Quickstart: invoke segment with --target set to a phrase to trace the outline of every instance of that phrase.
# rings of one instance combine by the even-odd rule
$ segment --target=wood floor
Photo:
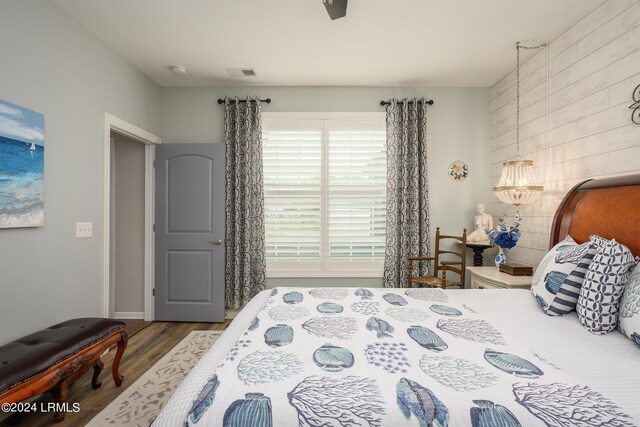
[[[55,425],[60,427],[67,426],[83,426],[88,422],[170,350],[192,331],[197,330],[224,330],[231,321],[227,320],[223,323],[196,323],[154,322],[137,333],[129,339],[128,346],[120,365],[120,372],[125,378],[121,387],[116,387],[111,376],[111,365],[115,352],[113,348],[102,359],[104,363],[104,369],[100,376],[103,386],[95,391],[91,386],[91,369],[69,389],[68,403],[79,403],[80,409],[79,413],[68,412],[64,421]],[[53,413],[25,413],[18,425],[24,427],[53,425]],[[48,393],[40,397],[36,403],[53,401]],[[3,427],[9,425],[8,420],[4,420],[0,425]]]
[[[130,338],[132,337],[146,327],[154,323],[150,321],[145,321],[141,319],[118,319],[125,323],[128,334]]]

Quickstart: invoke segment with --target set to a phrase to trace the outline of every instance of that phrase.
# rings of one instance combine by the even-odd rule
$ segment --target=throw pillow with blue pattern
[[[603,334],[614,330],[617,325],[621,298],[630,273],[636,264],[630,249],[612,239],[611,241],[601,242],[593,259],[587,271],[580,293],[577,305],[577,311],[580,322],[588,331],[594,334]]]
[[[621,301],[619,317],[619,329],[622,332],[639,345],[640,345],[640,262],[632,272],[624,289],[624,293]]]
[[[588,248],[586,253],[573,271],[567,277],[556,294],[554,299],[548,309],[547,313],[551,315],[563,315],[571,312],[575,310],[580,295],[580,291],[589,266],[597,252],[597,247],[595,243]]]
[[[579,245],[568,235],[564,240],[555,245],[545,256],[537,268],[533,278],[531,290],[536,300],[544,312],[549,315],[565,314],[550,309],[559,291],[567,278],[579,265],[587,253],[593,243],[589,242]]]

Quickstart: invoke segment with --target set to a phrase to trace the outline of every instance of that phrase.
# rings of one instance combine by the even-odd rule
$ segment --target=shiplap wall
[[[631,123],[632,91],[640,82],[640,0],[608,0],[550,43],[521,65],[520,153],[523,158],[535,161],[537,180],[545,186],[544,196],[535,203],[521,208],[523,234],[516,248],[507,252],[508,259],[536,266],[548,250],[549,234],[554,212],[568,190],[576,184],[586,179],[640,173],[640,126]],[[515,70],[491,88],[490,121],[491,150],[490,165],[491,186],[495,185],[499,178],[503,162],[515,158],[516,96]],[[512,214],[516,209],[499,202],[494,194],[486,209],[496,217],[503,213]]]

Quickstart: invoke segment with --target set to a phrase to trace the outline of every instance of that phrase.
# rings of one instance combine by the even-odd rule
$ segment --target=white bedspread
[[[529,348],[546,361],[556,366],[615,402],[636,420],[640,420],[640,402],[636,391],[640,382],[640,348],[617,331],[600,337],[592,335],[583,329],[573,314],[562,318],[547,316],[540,311],[529,291],[507,290],[451,290],[452,299],[478,312],[480,316],[501,330],[507,340]],[[256,314],[268,299],[271,291],[265,291],[259,295],[242,311],[212,348],[188,376],[167,404],[153,425],[160,426],[175,426],[183,424],[196,398],[217,367],[223,360],[249,326]],[[430,303],[424,302],[427,309]]]
[[[640,423],[640,347],[617,330],[604,335],[593,335],[583,328],[574,312],[564,316],[555,317],[545,315],[535,301],[529,290],[466,290],[457,297],[468,304],[473,304],[487,321],[497,325],[507,334],[518,339],[541,357],[549,361],[571,375],[590,384],[596,390],[615,401]]]

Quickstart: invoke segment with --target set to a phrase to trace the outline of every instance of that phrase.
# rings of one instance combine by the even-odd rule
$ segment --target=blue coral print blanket
[[[633,426],[637,423],[613,402],[581,382],[577,381],[502,334],[498,328],[482,319],[472,308],[456,302],[454,293],[431,289],[277,288],[223,363],[218,367],[193,403],[185,424],[192,426],[258,427],[277,426],[503,426]]]

